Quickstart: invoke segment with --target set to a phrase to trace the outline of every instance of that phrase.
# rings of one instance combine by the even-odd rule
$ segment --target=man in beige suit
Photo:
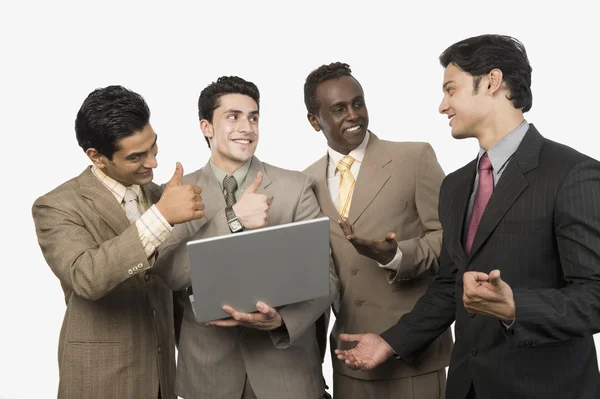
[[[169,235],[173,224],[201,218],[204,210],[199,187],[180,184],[183,171],[178,163],[174,176],[167,185],[161,199],[159,187],[151,183],[157,162],[157,136],[149,122],[150,110],[141,96],[120,86],[110,86],[92,92],[85,100],[77,115],[75,127],[78,142],[93,164],[77,176],[36,200],[32,210],[40,247],[49,266],[61,282],[67,307],[60,335],[58,355],[60,376],[58,398],[87,399],[174,398],[173,388],[175,375],[173,308],[172,292],[160,278],[152,273],[156,247]]]
[[[336,270],[340,280],[340,304],[334,311],[336,319],[331,338],[331,350],[341,347],[338,332],[382,332],[397,322],[402,314],[409,312],[437,273],[442,234],[437,210],[439,189],[444,174],[430,145],[426,143],[384,141],[368,130],[368,114],[362,88],[347,64],[333,63],[317,68],[306,78],[304,90],[309,122],[316,131],[322,131],[328,143],[328,153],[304,171],[315,179],[314,189],[323,213],[331,218],[331,242]],[[445,371],[453,344],[449,329],[432,345],[412,368],[401,362],[390,362],[369,373],[353,371],[333,355],[334,398],[400,398],[431,399],[444,397]]]
[[[203,219],[177,226],[160,251],[157,267],[165,270],[166,280],[173,289],[183,289],[190,285],[189,266],[185,243],[190,240],[237,233],[241,229],[238,219],[246,230],[316,218],[322,214],[311,188],[312,180],[302,173],[281,169],[262,162],[253,156],[259,139],[259,91],[255,85],[238,77],[221,77],[203,90],[198,101],[200,126],[211,150],[211,160],[201,169],[185,177],[183,181],[202,186],[204,197],[208,205]],[[322,398],[324,394],[324,383],[314,321],[338,298],[337,278],[330,261],[330,295],[274,309],[263,303],[257,303],[257,312],[246,314],[226,306],[224,310],[231,314],[231,318],[205,324],[196,322],[190,301],[186,299],[179,349],[176,389],[178,395],[187,399],[251,399],[279,399],[283,398],[306,399]],[[194,292],[194,302],[202,301],[203,292]],[[249,262],[248,267],[260,267]],[[287,267],[284,260],[280,267]]]

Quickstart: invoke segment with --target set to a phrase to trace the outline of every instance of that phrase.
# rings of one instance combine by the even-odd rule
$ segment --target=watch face
[[[242,225],[239,220],[235,219],[231,221],[230,221],[229,225],[232,232],[236,232],[239,231],[243,229]]]

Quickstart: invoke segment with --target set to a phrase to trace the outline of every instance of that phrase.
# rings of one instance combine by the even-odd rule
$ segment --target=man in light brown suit
[[[262,162],[253,156],[259,139],[259,91],[255,84],[233,76],[220,78],[202,90],[198,104],[201,130],[209,143],[211,158],[207,165],[184,178],[184,182],[201,185],[206,203],[205,218],[178,226],[160,250],[157,267],[165,270],[166,280],[174,290],[190,286],[189,265],[185,243],[190,240],[236,233],[242,229],[252,229],[316,218],[321,212],[311,187],[313,181],[302,173],[281,169]],[[207,324],[195,322],[190,300],[186,301],[179,346],[176,393],[187,399],[253,399],[315,399],[324,397],[324,385],[315,322],[338,296],[337,278],[330,261],[330,295],[274,309],[259,301],[256,313],[241,313],[229,307],[223,307],[232,317]],[[202,301],[203,292],[194,292],[194,302]],[[246,266],[252,268],[261,266],[250,263]],[[287,267],[284,259],[280,267]]]
[[[401,315],[410,311],[437,273],[442,234],[437,210],[439,190],[444,174],[430,145],[426,143],[384,141],[368,130],[368,114],[361,85],[351,74],[350,66],[341,62],[318,67],[307,77],[304,88],[309,122],[316,131],[322,131],[328,143],[328,154],[309,167],[305,172],[316,179],[314,189],[323,213],[331,218],[331,242],[336,270],[340,280],[340,304],[334,311],[336,319],[331,338],[331,350],[341,347],[338,332],[383,332],[398,321]],[[444,397],[445,372],[452,346],[452,333],[448,330],[432,344],[416,364],[411,367],[399,361],[392,361],[368,373],[351,370],[333,354],[334,382],[334,397],[343,399],[360,398],[393,398],[435,399]],[[326,333],[326,323],[321,332]]]
[[[174,398],[173,390],[175,371],[174,315],[172,293],[161,278],[152,273],[156,247],[169,235],[173,224],[201,218],[204,210],[199,187],[181,184],[183,169],[179,163],[161,198],[159,187],[151,183],[157,162],[157,136],[149,122],[150,110],[141,96],[120,86],[111,86],[91,92],[77,114],[75,128],[78,142],[94,165],[35,201],[32,211],[40,247],[48,264],[61,282],[67,307],[59,339],[59,398],[85,399]]]

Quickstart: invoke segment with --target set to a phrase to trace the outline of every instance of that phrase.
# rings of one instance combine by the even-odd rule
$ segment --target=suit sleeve
[[[280,328],[270,332],[271,338],[276,348],[283,349],[288,347],[293,343],[325,313],[328,311],[333,302],[337,300],[339,294],[338,281],[332,257],[330,255],[329,262],[329,294],[330,295],[284,306],[278,309],[284,323],[285,328]],[[311,179],[307,175],[304,180],[301,195],[296,210],[294,218],[294,222],[305,220],[314,219],[322,216],[320,208],[311,186]]]
[[[438,203],[440,187],[444,177],[444,173],[431,146],[427,143],[420,156],[416,170],[415,189],[415,201],[418,213],[424,232],[423,237],[416,237],[398,242],[398,247],[402,254],[401,261],[391,270],[387,273],[388,281],[393,284],[399,280],[406,280],[415,278],[428,271],[437,274],[439,270],[439,264],[438,259],[440,254],[442,238],[442,229],[438,215]]]
[[[138,230],[135,224],[131,225],[121,234],[111,239],[99,244],[86,228],[84,221],[71,210],[67,209],[60,204],[42,197],[35,202],[32,208],[32,212],[39,244],[48,264],[63,286],[69,288],[79,296],[91,300],[99,300],[124,281],[143,271],[147,271],[150,267],[149,261],[140,240]]]
[[[190,267],[186,244],[190,241],[204,238],[220,236],[230,234],[224,208],[209,219],[203,218],[175,226],[171,235],[158,249],[158,256],[153,269],[159,274],[170,288],[175,291],[183,290],[191,286]]]
[[[424,350],[454,322],[456,313],[455,288],[456,288],[458,269],[450,257],[442,240],[441,252],[439,261],[440,265],[440,272],[429,286],[426,292],[417,302],[412,311],[402,316],[396,325],[395,325],[380,335],[394,350],[398,357],[410,365],[415,361]],[[443,201],[443,192],[440,196],[440,201]]]
[[[550,344],[579,337],[590,336],[600,331],[600,216],[597,212],[600,208],[600,164],[593,159],[576,165],[570,172],[561,186],[555,203],[554,226],[557,245],[565,286],[559,289],[527,289],[515,288],[513,292],[516,307],[515,322],[509,331],[514,337],[514,343],[519,347],[525,342],[530,342],[534,345]]]

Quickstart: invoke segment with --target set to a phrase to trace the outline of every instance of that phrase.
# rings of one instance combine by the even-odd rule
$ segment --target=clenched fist
[[[181,183],[183,175],[183,166],[177,161],[175,171],[173,176],[167,184],[161,198],[156,205],[157,208],[166,220],[172,225],[182,223],[203,217],[205,207],[202,201],[201,195],[202,189],[197,186],[189,184],[183,185]]]

